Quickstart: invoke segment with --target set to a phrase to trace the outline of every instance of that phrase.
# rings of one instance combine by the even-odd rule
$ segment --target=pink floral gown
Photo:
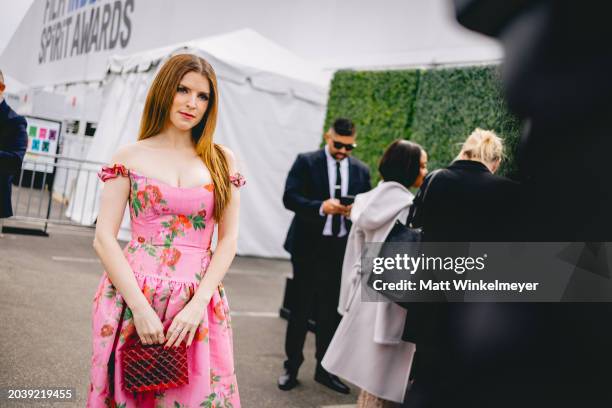
[[[131,186],[129,201],[132,238],[122,252],[131,266],[139,286],[167,329],[175,316],[192,297],[207,269],[211,256],[210,247],[214,226],[213,214],[214,194],[213,184],[192,188],[173,187],[158,180],[140,175],[116,163],[113,167],[104,166],[98,175],[103,181],[120,176],[129,177]],[[93,302],[93,351],[87,407],[157,407],[185,408],[208,407],[239,408],[240,404],[233,360],[233,347],[228,302],[221,283],[211,299],[192,344],[188,349],[189,384],[160,392],[131,393],[123,389],[120,364],[123,345],[128,337],[137,336],[130,309],[126,308],[122,317],[123,299],[104,272]],[[245,184],[244,179],[239,173],[229,178],[237,188]],[[114,351],[115,335],[119,337]]]

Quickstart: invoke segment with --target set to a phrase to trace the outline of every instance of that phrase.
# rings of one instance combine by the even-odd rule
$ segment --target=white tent
[[[217,73],[220,97],[219,113],[215,141],[229,147],[236,154],[239,170],[246,176],[247,184],[242,191],[238,252],[243,255],[287,258],[282,245],[292,214],[283,207],[282,196],[286,175],[297,153],[316,149],[321,139],[327,97],[325,76],[317,69],[250,30],[243,30],[226,35],[153,50],[131,56],[112,58],[109,64],[109,73],[105,79],[103,108],[98,127],[87,160],[108,162],[118,147],[135,141],[147,91],[158,69],[168,57],[176,53],[190,52],[201,56],[210,62]],[[74,220],[89,225],[93,223],[98,212],[99,188],[95,174],[79,177],[72,200],[76,205],[66,214]],[[129,239],[129,212],[126,211],[119,238]]]

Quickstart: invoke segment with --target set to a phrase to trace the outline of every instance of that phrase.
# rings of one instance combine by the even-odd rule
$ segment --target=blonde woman
[[[425,239],[429,241],[485,241],[494,240],[498,236],[506,240],[510,225],[505,222],[506,217],[499,214],[508,211],[508,217],[513,213],[513,203],[518,202],[518,184],[501,176],[495,175],[504,157],[504,149],[503,140],[491,131],[476,128],[465,140],[457,157],[448,167],[436,175],[427,193],[426,202],[422,203],[418,194],[415,200],[418,210],[412,225],[423,227]],[[427,177],[420,191],[426,189],[432,177]]]
[[[464,395],[465,390],[473,390],[474,384],[486,384],[507,385],[516,378],[503,378],[504,367],[490,365],[501,348],[520,342],[520,333],[499,333],[501,325],[508,317],[509,309],[494,303],[410,303],[402,305],[408,310],[404,326],[403,340],[416,343],[416,350],[411,375],[414,381],[404,403],[406,407],[419,406],[453,406],[455,401],[465,401],[464,398],[477,399],[479,395]],[[503,140],[491,131],[476,128],[466,139],[457,158],[447,168],[430,174],[425,180],[415,200],[416,213],[411,225],[424,228],[424,240],[438,242],[464,242],[511,241],[520,227],[517,217],[521,197],[520,186],[511,180],[494,174],[499,168],[504,155]],[[424,201],[422,192],[427,189]]]
[[[244,179],[236,172],[234,156],[230,150],[213,142],[219,97],[215,72],[208,62],[195,55],[183,54],[169,58],[153,81],[146,100],[137,143],[118,149],[109,166],[104,166],[98,176],[105,182],[95,234],[94,247],[105,268],[93,305],[93,351],[88,407],[151,407],[240,406],[234,367],[228,302],[221,282],[235,255],[236,249],[240,197],[238,188],[244,184]],[[124,346],[135,340],[147,345],[162,344],[173,348],[184,342],[187,348],[189,383],[166,391],[133,393],[123,389],[121,358]],[[130,208],[132,238],[122,250],[116,239],[126,204]],[[218,228],[218,241],[214,255],[210,252],[211,238],[216,224]]]

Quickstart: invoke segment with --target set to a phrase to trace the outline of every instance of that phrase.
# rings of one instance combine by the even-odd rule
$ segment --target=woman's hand
[[[163,325],[159,317],[152,307],[145,307],[141,310],[133,311],[134,324],[138,335],[142,343],[146,345],[161,344],[165,341],[164,330]]]
[[[168,338],[165,347],[169,347],[173,346],[178,347],[185,338],[187,338],[187,348],[191,345],[197,329],[202,321],[206,308],[202,303],[192,299],[174,318],[167,332],[166,338]]]

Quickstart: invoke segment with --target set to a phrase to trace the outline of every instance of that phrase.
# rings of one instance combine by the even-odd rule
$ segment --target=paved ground
[[[93,231],[63,227],[50,227],[50,238],[8,234],[0,239],[0,389],[11,387],[45,387],[52,386],[77,388],[77,401],[72,403],[19,403],[0,401],[0,407],[85,406],[86,390],[91,349],[90,340],[90,306],[102,269],[92,248]],[[287,261],[237,257],[224,281],[233,315],[236,368],[243,407],[283,408],[288,407],[314,407],[352,404],[356,399],[356,388],[352,387],[351,396],[340,395],[314,382],[314,338],[309,334],[305,349],[306,361],[300,373],[301,386],[289,392],[282,392],[276,388],[276,379],[280,372],[284,355],[283,345],[286,322],[278,317],[278,309],[282,299],[285,278],[290,272],[290,265]]]

